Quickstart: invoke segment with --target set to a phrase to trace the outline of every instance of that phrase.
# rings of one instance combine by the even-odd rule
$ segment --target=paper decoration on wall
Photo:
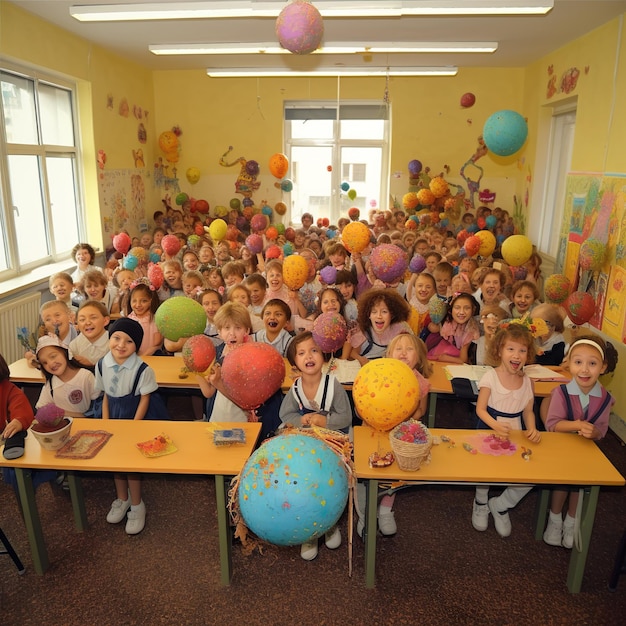
[[[97,154],[97,160],[98,168],[102,170],[104,167],[106,163],[107,158],[106,154],[104,150],[100,149]]]
[[[114,108],[114,98],[113,94],[107,94],[106,104],[106,108],[109,110],[113,110]]]
[[[145,127],[143,123],[138,124],[138,140],[141,144],[145,144],[147,140],[147,133]]]
[[[228,163],[226,159],[227,155],[233,150],[233,146],[229,146],[228,150],[220,157],[219,164],[224,167],[230,167],[240,164],[240,171],[235,182],[235,192],[242,195],[246,198],[251,198],[252,194],[260,187],[261,182],[256,180],[260,169],[257,161],[251,160],[247,160],[243,157],[238,158],[232,162]]]
[[[143,151],[140,147],[138,150],[132,150],[133,157],[136,169],[137,168],[144,168],[145,166]]]
[[[157,161],[154,165],[154,184],[158,187],[162,187],[166,190],[170,190],[176,192],[180,192],[180,188],[177,176],[177,167],[172,167],[170,174],[169,165],[165,164],[162,157],[158,157]]]
[[[475,210],[475,197],[480,189],[480,182],[484,174],[484,169],[475,163],[489,152],[482,135],[478,137],[478,147],[472,156],[464,164],[461,168],[460,174],[466,183],[470,194],[469,201],[471,208]],[[473,169],[478,171],[478,175],[475,180],[471,178]]]
[[[561,83],[560,88],[561,92],[567,94],[571,93],[577,86],[577,81],[580,75],[580,71],[575,67],[569,69],[565,71],[561,79]]]
[[[136,119],[141,120],[143,117],[143,111],[141,107],[137,105],[133,105],[133,114]]]
[[[159,137],[159,146],[165,155],[166,160],[171,163],[177,163],[179,159],[179,154],[181,148],[179,138],[182,134],[182,130],[177,125],[169,131],[162,132]]]
[[[128,102],[126,98],[122,98],[119,105],[118,112],[120,116],[127,118],[129,114],[129,107]]]

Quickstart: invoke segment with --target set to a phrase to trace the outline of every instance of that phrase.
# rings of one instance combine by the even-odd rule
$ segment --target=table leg
[[[364,530],[365,558],[366,588],[373,588],[375,585],[375,568],[376,550],[377,528],[378,480],[371,479],[367,481],[367,492],[365,508],[365,526]]]
[[[427,428],[434,428],[435,424],[436,411],[437,401],[437,393],[431,392],[429,394],[429,402],[428,415]]]
[[[546,522],[550,500],[551,490],[541,488],[540,493],[539,500],[537,504],[535,523],[535,539],[538,541],[542,540]]]
[[[220,559],[221,581],[222,585],[229,585],[232,578],[232,558],[231,537],[232,533],[230,525],[227,505],[228,499],[228,488],[225,475],[216,475],[215,479],[219,544]]]
[[[41,575],[49,568],[49,561],[36,502],[35,493],[32,480],[32,469],[15,467],[16,477],[20,502],[22,509],[30,545],[33,562],[36,573]]]
[[[79,531],[84,531],[88,525],[81,479],[76,472],[66,472],[72,504],[76,529]]]
[[[591,538],[597,504],[600,488],[599,486],[587,486],[582,488],[580,497],[584,498],[581,514],[580,525],[580,534],[581,550],[579,551],[574,544],[571,555],[567,579],[567,584],[568,590],[572,593],[579,593],[581,588],[588,551]]]

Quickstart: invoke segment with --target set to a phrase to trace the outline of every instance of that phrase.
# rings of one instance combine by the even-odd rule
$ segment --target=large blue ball
[[[295,433],[279,435],[265,442],[247,461],[242,471],[239,484],[238,497],[241,514],[247,526],[259,537],[272,544],[284,546],[298,545],[322,535],[334,526],[344,510],[348,497],[348,477],[342,459],[323,442],[313,437]]]
[[[501,110],[491,115],[485,123],[483,130],[483,138],[488,149],[495,154],[499,156],[508,156],[513,154],[519,150],[523,145],[528,135],[528,127],[525,119],[517,112],[510,110]]]

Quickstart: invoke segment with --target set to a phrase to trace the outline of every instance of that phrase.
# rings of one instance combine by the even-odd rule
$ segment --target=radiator
[[[13,362],[23,357],[25,350],[17,338],[17,328],[26,327],[30,333],[36,333],[39,322],[39,312],[41,301],[41,293],[37,292],[8,301],[0,305],[0,352],[9,365]]]

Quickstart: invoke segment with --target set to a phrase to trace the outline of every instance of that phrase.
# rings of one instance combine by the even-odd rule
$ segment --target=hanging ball
[[[211,237],[214,241],[219,241],[223,240],[226,236],[228,229],[228,225],[224,220],[220,219],[216,219],[211,222],[209,229],[209,233]]]
[[[248,160],[245,165],[245,169],[247,174],[252,177],[256,177],[259,173],[260,170],[258,162],[254,160]]]
[[[461,96],[460,102],[461,106],[465,108],[469,108],[471,107],[475,104],[476,98],[474,94],[470,92],[467,92]]]
[[[344,181],[345,182],[342,182],[340,186],[342,191],[347,192],[350,188],[350,187],[349,183]]]
[[[545,280],[544,287],[544,293],[547,300],[552,303],[559,304],[563,303],[568,297],[571,285],[569,278],[562,274],[552,274]]]
[[[414,178],[418,176],[422,170],[422,164],[418,159],[414,159],[408,162],[408,170],[410,175]]]
[[[199,168],[195,167],[189,167],[186,172],[186,177],[189,183],[193,185],[199,181],[201,174]]]
[[[287,205],[283,202],[277,202],[274,207],[274,210],[277,214],[282,216],[286,214],[287,209]]]
[[[354,189],[350,189],[347,193],[347,195],[350,200],[354,200],[357,196],[357,191]]]
[[[232,198],[229,202],[229,206],[231,209],[239,211],[241,208],[241,203],[240,199],[236,198]]]
[[[293,183],[292,180],[288,179],[283,179],[280,184],[280,187],[282,191],[287,193],[292,191],[293,187]]]
[[[281,46],[293,53],[301,55],[309,54],[318,49],[321,43],[324,31],[323,19],[317,8],[312,4],[304,0],[295,0],[283,8],[278,16],[275,27],[276,35]]]
[[[270,172],[275,178],[282,179],[286,174],[288,170],[289,164],[288,158],[285,154],[279,153],[275,153],[270,159],[269,164],[269,168]]]
[[[528,133],[528,127],[526,121],[519,113],[509,110],[501,110],[491,115],[484,124],[483,131],[483,139],[488,149],[495,154],[499,156],[509,156],[520,150],[526,140]]]
[[[522,265],[528,261],[532,255],[533,249],[532,243],[529,238],[523,235],[513,235],[505,239],[501,249],[502,256],[508,265],[513,266],[517,266]]]

